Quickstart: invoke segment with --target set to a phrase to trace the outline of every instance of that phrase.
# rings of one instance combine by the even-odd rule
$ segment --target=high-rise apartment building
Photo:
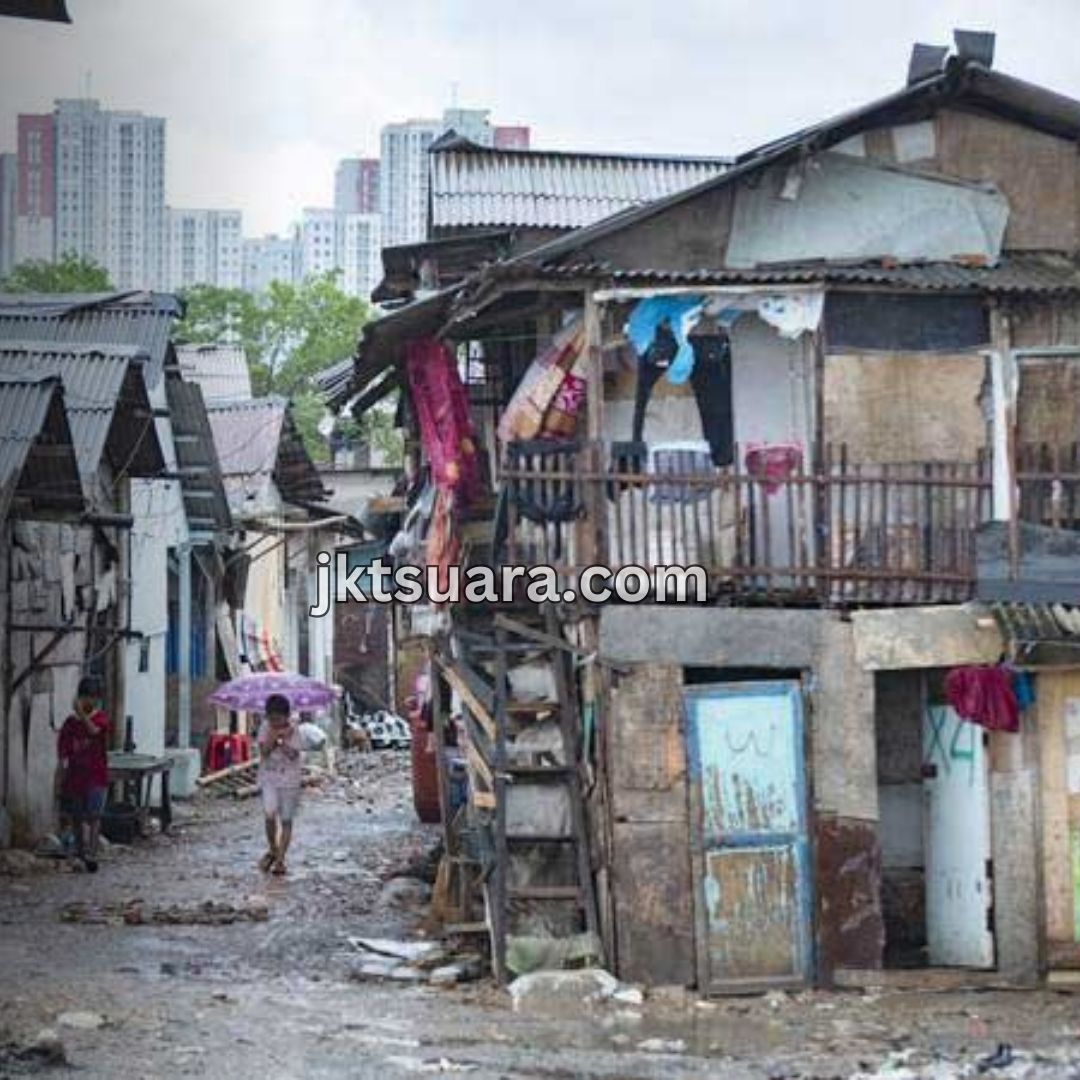
[[[298,244],[295,235],[283,237],[275,235],[269,235],[264,237],[245,239],[242,246],[243,250],[242,284],[244,289],[254,293],[262,292],[273,282],[292,284],[297,281],[299,274]]]
[[[500,150],[530,150],[531,132],[529,126],[514,125],[496,125],[493,130],[493,148]]]
[[[379,183],[380,163],[378,159],[370,158],[348,158],[339,162],[335,176],[335,193],[334,208],[341,213],[351,213],[374,214],[379,212]]]
[[[342,215],[341,266],[342,272],[341,287],[347,294],[367,300],[381,279],[382,275],[381,250],[381,215],[368,213]]]
[[[299,244],[300,276],[304,278],[320,275],[341,269],[341,237],[339,215],[333,208],[304,208],[299,229]]]
[[[166,269],[164,285],[168,290],[178,290],[201,284],[213,285],[225,288],[239,288],[243,285],[243,265],[242,212],[233,210],[191,209],[169,208],[166,213]]]
[[[20,116],[16,236],[17,259],[50,259],[71,253],[96,261],[104,267],[115,286],[122,288],[156,288],[163,283],[165,231],[164,192],[165,120],[137,113],[102,110],[97,100],[58,100],[51,116]]]
[[[17,155],[13,152],[0,153],[0,277],[6,276],[10,272],[16,261],[15,253],[17,169]]]
[[[489,147],[493,146],[495,131],[490,122],[490,110],[482,109],[465,109],[453,107],[443,111],[443,132],[452,132],[478,145]]]
[[[55,182],[55,127],[53,114],[23,114],[18,117],[15,246],[15,261],[52,260],[55,253],[55,215],[56,209]]]
[[[419,241],[426,237],[429,187],[428,148],[445,130],[441,120],[410,120],[386,125],[381,131],[380,209],[382,217],[383,245],[392,246]]]

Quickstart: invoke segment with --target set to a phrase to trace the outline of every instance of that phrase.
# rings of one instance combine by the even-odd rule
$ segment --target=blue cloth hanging
[[[703,298],[699,295],[651,296],[639,302],[632,311],[626,325],[626,333],[640,360],[652,342],[658,326],[664,319],[668,322],[678,345],[678,350],[666,374],[668,381],[674,384],[684,383],[693,371],[694,355],[688,340],[688,334],[703,303]]]

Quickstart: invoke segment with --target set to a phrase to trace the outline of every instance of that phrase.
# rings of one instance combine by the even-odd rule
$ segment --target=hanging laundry
[[[955,668],[947,674],[945,687],[947,701],[960,717],[989,729],[1015,732],[1019,730],[1019,707],[1009,671],[1001,665],[987,666],[970,666]]]
[[[732,365],[729,335],[714,320],[703,318],[689,337],[695,359],[691,381],[701,421],[703,434],[708,441],[713,465],[719,467],[730,466],[734,457],[734,441],[732,403]]]
[[[688,339],[689,332],[699,316],[704,300],[700,295],[652,296],[639,302],[631,313],[624,329],[638,356],[643,359],[656,337],[658,328],[665,326],[674,337],[676,349],[667,371],[668,380],[674,384],[681,384],[689,378],[693,367],[694,357]]]
[[[453,355],[444,343],[431,337],[409,342],[406,348],[406,367],[412,404],[415,410],[423,446],[429,460],[436,486],[442,490],[457,490],[463,502],[469,502],[479,493],[480,479],[475,437],[466,394]]]
[[[766,495],[774,495],[780,490],[783,481],[789,478],[801,464],[803,459],[802,447],[796,443],[784,443],[770,444],[750,444],[745,454],[745,464],[748,473],[761,484]]]
[[[656,327],[653,338],[643,355],[638,369],[631,439],[636,443],[644,440],[644,425],[647,406],[653,389],[656,383],[667,371],[678,350],[678,343],[670,327],[662,323]]]
[[[533,439],[541,434],[546,413],[575,365],[583,347],[583,320],[577,316],[557,334],[547,348],[538,355],[526,371],[501,416],[497,429],[499,438],[506,444],[516,439]]]
[[[651,472],[658,475],[687,476],[713,476],[714,470],[710,452],[701,444],[696,442],[674,442],[654,445],[651,449]],[[668,484],[655,484],[649,496],[649,502],[695,502],[707,497],[710,489],[704,485],[678,481]]]
[[[822,291],[773,294],[760,298],[757,305],[757,311],[762,320],[776,328],[782,338],[795,339],[805,332],[816,330],[820,323],[823,309],[824,295]]]
[[[540,435],[544,438],[572,438],[577,434],[578,420],[587,395],[586,358],[584,350],[580,350],[574,362],[573,368],[566,373],[543,418]]]
[[[1019,710],[1025,711],[1035,703],[1036,699],[1034,680],[1028,672],[1009,668],[1013,692],[1016,698]]]

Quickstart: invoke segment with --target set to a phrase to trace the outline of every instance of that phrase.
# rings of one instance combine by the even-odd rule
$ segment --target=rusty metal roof
[[[231,517],[215,445],[201,388],[198,384],[186,382],[173,371],[167,374],[165,386],[186,515],[189,525],[195,530],[210,529],[225,530],[231,525]]]
[[[319,502],[326,498],[326,491],[292,418],[288,402],[280,396],[268,396],[241,402],[221,403],[208,406],[207,412],[225,486],[234,515],[243,517],[250,508],[247,503],[258,503],[270,481],[275,483],[282,498],[291,503]]]
[[[173,321],[183,313],[180,301],[171,294],[136,291],[120,293],[86,294],[0,294],[0,347],[9,342],[47,342],[53,345],[136,347],[145,357],[145,379],[149,387],[156,386],[165,365]]]
[[[940,72],[893,93],[750,150],[736,158],[730,168],[695,185],[600,220],[500,264],[498,272],[513,273],[517,264],[548,265],[567,260],[580,261],[593,243],[641,223],[706,192],[737,183],[771,165],[824,151],[854,136],[884,124],[907,123],[927,118],[943,107],[955,106],[989,112],[1071,141],[1080,140],[1080,102],[993,70],[972,59],[952,57]]]
[[[316,390],[333,400],[344,394],[352,380],[355,365],[354,358],[350,356],[339,361],[316,373],[312,378],[312,382]]]
[[[65,407],[84,489],[88,493],[93,490],[104,458],[119,475],[151,477],[164,470],[164,462],[142,371],[147,355],[134,346],[86,347],[48,343],[7,341],[0,344],[0,370],[5,376],[31,380],[59,376],[63,385]]]
[[[0,374],[0,520],[6,519],[14,499],[25,500],[31,509],[80,510],[83,505],[82,491],[72,438],[64,408],[62,382],[55,376],[32,380],[17,380]]]
[[[618,212],[684,190],[721,174],[728,164],[725,159],[526,150],[502,150],[480,146],[463,139],[451,139],[431,147],[431,229],[457,229],[467,227],[518,227],[567,230],[586,226]]]
[[[853,264],[816,263],[744,269],[708,269],[673,271],[656,268],[621,269],[599,261],[568,262],[541,268],[538,276],[549,279],[607,278],[614,286],[644,284],[674,287],[720,285],[762,286],[798,284],[865,285],[917,291],[958,291],[1000,294],[1060,294],[1080,292],[1080,262],[1061,253],[1015,252],[1004,255],[996,266],[982,266],[957,263],[924,263],[885,265],[881,263]]]
[[[199,384],[205,403],[213,403],[249,399],[253,396],[248,363],[242,346],[234,344],[183,344],[176,346],[176,354],[181,373],[186,382]]]

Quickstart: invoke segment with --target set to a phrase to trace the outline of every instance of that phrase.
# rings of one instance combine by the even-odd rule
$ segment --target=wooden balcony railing
[[[702,566],[711,595],[763,602],[843,605],[960,602],[972,596],[975,574],[975,532],[990,515],[991,485],[988,462],[867,465],[851,462],[844,447],[827,447],[820,468],[808,469],[793,453],[748,472],[745,465],[721,471],[692,454],[663,462],[666,471],[655,471],[656,461],[604,468],[611,455],[595,445],[547,450],[533,443],[527,451],[518,446],[502,473],[506,499],[505,541],[499,556],[504,564],[553,566],[570,586],[586,565],[603,565],[614,571],[633,565],[652,571],[659,566]]]
[[[1080,530],[1080,444],[1022,443],[1017,450],[1017,483],[1019,491],[1019,520],[1048,527]]]

